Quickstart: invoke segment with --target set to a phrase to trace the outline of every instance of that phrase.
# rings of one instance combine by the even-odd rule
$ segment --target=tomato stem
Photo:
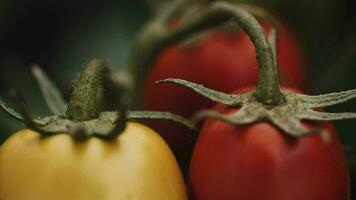
[[[225,3],[216,3],[215,8],[216,12],[225,12],[232,17],[247,34],[255,46],[256,53],[256,57],[258,61],[259,65],[259,73],[258,80],[255,93],[256,98],[262,103],[269,105],[278,105],[282,103],[283,97],[279,87],[279,81],[277,69],[274,55],[271,47],[265,35],[262,27],[256,19],[248,12],[240,7]]]
[[[105,75],[109,74],[109,69],[108,65],[105,61],[98,59],[92,59],[86,66],[75,86],[74,90],[70,99],[66,113],[66,117],[71,120],[80,121],[88,120],[97,117],[97,99],[98,91],[101,86],[101,82]]]
[[[284,102],[283,96],[280,90],[278,74],[275,60],[272,49],[264,33],[263,29],[256,19],[251,14],[241,7],[225,2],[216,2],[194,15],[185,23],[172,31],[168,31],[165,22],[168,20],[167,15],[163,15],[161,21],[152,23],[143,31],[136,44],[134,53],[132,67],[136,72],[151,66],[161,51],[169,45],[173,44],[182,40],[198,32],[202,32],[206,30],[217,26],[232,20],[236,22],[248,35],[254,44],[256,51],[256,57],[258,61],[260,70],[256,89],[255,96],[260,102],[266,105],[278,105]],[[141,80],[144,73],[139,73],[136,77],[136,81]]]
[[[104,60],[94,59],[88,63],[77,82],[69,103],[65,117],[61,114],[43,117],[39,117],[33,118],[28,110],[24,99],[19,93],[14,90],[10,90],[10,94],[17,102],[21,112],[19,113],[10,107],[0,98],[0,110],[4,111],[10,116],[19,121],[25,123],[27,127],[39,132],[43,136],[49,136],[61,133],[67,133],[73,137],[77,141],[83,140],[89,137],[93,136],[109,140],[115,138],[125,130],[128,119],[163,119],[173,121],[181,124],[193,130],[197,130],[195,124],[181,116],[166,112],[146,111],[128,111],[128,101],[126,87],[122,86],[121,81],[112,77],[108,64]],[[50,81],[41,69],[38,68],[36,76],[38,82],[42,88],[42,92],[49,92],[46,97],[51,101],[60,97],[58,89]],[[109,111],[102,112],[101,109],[97,112],[97,105],[98,91],[101,86],[110,93],[110,97],[102,95],[111,99],[117,105],[111,105],[113,108]],[[57,109],[57,104],[53,104]]]

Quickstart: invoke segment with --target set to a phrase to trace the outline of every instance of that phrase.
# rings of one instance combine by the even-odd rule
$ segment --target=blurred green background
[[[29,67],[30,63],[36,63],[43,67],[68,98],[73,80],[82,67],[83,63],[94,57],[107,59],[115,70],[125,70],[133,40],[144,23],[149,19],[156,1],[142,0],[129,1],[125,0],[78,0],[74,1],[60,0],[0,0],[0,95],[6,99],[5,88],[10,87],[18,89],[27,99],[33,113],[37,115],[46,115],[48,111],[33,79],[30,74]],[[354,10],[356,2],[352,0],[316,0],[312,1],[302,0],[298,1],[286,0],[246,0],[242,2],[252,2],[267,8],[283,18],[290,26],[297,35],[304,49],[308,59],[309,94],[316,94],[356,88],[356,14]],[[353,182],[356,184],[356,120],[335,122],[348,157]],[[0,144],[12,133],[23,126],[19,123],[15,122],[2,112],[0,112]],[[326,109],[330,111],[356,111],[356,101]]]

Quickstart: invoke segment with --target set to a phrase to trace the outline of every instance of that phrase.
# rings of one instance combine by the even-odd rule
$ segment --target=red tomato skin
[[[259,122],[254,124],[242,126],[229,124],[210,118],[204,123],[192,156],[189,172],[189,181],[195,200],[214,200],[218,199],[233,200],[349,200],[349,177],[346,160],[339,140],[332,124],[328,122],[304,122],[304,126],[323,128],[330,134],[330,142],[324,142],[319,135],[297,139],[286,135],[280,130],[266,122]],[[227,114],[237,110],[219,104],[214,109]]]
[[[224,92],[231,92],[233,89],[255,84],[257,79],[258,71],[258,67],[255,55],[255,49],[252,43],[248,37],[243,31],[232,33],[213,32],[202,38],[194,44],[173,46],[165,50],[159,57],[155,63],[145,82],[143,92],[143,109],[148,110],[156,110],[167,111],[189,117],[198,110],[211,107],[214,104],[209,100],[196,94],[195,92],[175,85],[156,84],[155,81],[167,78],[180,78],[203,85],[209,88]],[[282,84],[303,89],[305,88],[304,58],[294,36],[285,26],[281,26],[278,30],[277,49],[279,69]],[[183,149],[188,140],[192,138],[192,134],[187,131],[179,125],[168,122],[160,121],[146,124],[161,134],[171,147],[177,149]],[[265,30],[269,30],[268,26],[264,24]]]

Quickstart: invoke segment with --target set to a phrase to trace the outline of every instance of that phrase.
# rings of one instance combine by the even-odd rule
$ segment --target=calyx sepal
[[[156,82],[161,83],[174,83],[193,90],[199,94],[215,102],[223,104],[232,107],[240,108],[237,112],[227,115],[211,110],[203,110],[197,113],[194,118],[197,119],[205,117],[212,117],[229,123],[243,125],[265,120],[268,121],[281,129],[287,134],[294,137],[301,137],[319,133],[322,130],[311,130],[302,125],[301,121],[306,120],[329,121],[333,120],[356,119],[356,113],[328,113],[314,110],[314,109],[338,104],[356,98],[356,90],[351,90],[335,93],[319,95],[309,95],[294,93],[287,91],[282,91],[285,102],[279,105],[272,106],[263,104],[256,99],[254,90],[241,94],[227,94],[210,89],[198,84],[180,79],[169,78],[162,80]]]
[[[94,59],[87,64],[78,81],[68,105],[64,101],[60,92],[41,69],[37,66],[33,68],[34,76],[45,98],[46,102],[53,114],[52,116],[40,117],[33,118],[30,113],[26,105],[25,99],[15,90],[10,90],[10,96],[16,100],[20,112],[16,111],[8,105],[0,97],[0,108],[15,119],[24,123],[29,128],[40,133],[43,137],[63,133],[68,133],[78,140],[82,140],[92,136],[106,139],[110,139],[114,138],[124,131],[127,119],[164,119],[173,121],[181,124],[192,130],[196,130],[194,123],[178,115],[167,112],[145,111],[128,111],[128,107],[126,90],[121,89],[120,84],[112,78],[108,65],[105,61],[98,59]],[[99,88],[104,86],[110,86],[110,92],[114,102],[118,102],[115,108],[110,111],[98,112],[96,99]]]
[[[38,117],[34,119],[31,119],[31,125],[28,124],[25,119],[30,117],[19,113],[15,111],[7,105],[0,98],[0,107],[10,115],[19,121],[24,122],[28,127],[46,135],[53,135],[67,132],[72,135],[75,136],[80,132],[84,131],[87,137],[91,136],[103,138],[110,138],[120,132],[117,128],[118,121],[120,120],[120,112],[114,111],[101,112],[98,117],[90,120],[82,121],[73,121],[67,118],[63,115],[57,115],[42,117]],[[176,122],[181,124],[192,130],[196,130],[195,124],[188,120],[178,115],[173,114],[168,112],[148,111],[127,111],[127,119],[164,119]]]

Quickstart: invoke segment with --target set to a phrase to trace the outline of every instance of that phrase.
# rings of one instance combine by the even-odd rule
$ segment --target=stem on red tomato
[[[109,74],[109,69],[108,65],[105,61],[98,59],[92,59],[86,66],[75,86],[74,90],[71,96],[66,113],[66,117],[69,119],[79,121],[88,120],[97,117],[97,99],[98,91],[101,86],[101,82],[105,75]]]
[[[230,3],[222,2],[216,2],[194,15],[186,22],[171,32],[166,30],[158,33],[157,29],[152,32],[148,31],[141,35],[148,40],[152,39],[151,43],[156,45],[153,52],[146,52],[147,57],[144,59],[136,58],[137,65],[132,67],[138,69],[146,68],[151,65],[158,56],[161,51],[169,45],[180,41],[190,36],[194,33],[201,32],[232,20],[236,22],[248,35],[255,46],[256,52],[256,57],[258,61],[260,69],[255,94],[256,98],[262,103],[269,105],[277,105],[282,103],[284,99],[279,87],[279,79],[275,60],[272,49],[264,33],[263,29],[256,19],[248,12],[242,8]],[[155,33],[155,35],[149,35]]]

